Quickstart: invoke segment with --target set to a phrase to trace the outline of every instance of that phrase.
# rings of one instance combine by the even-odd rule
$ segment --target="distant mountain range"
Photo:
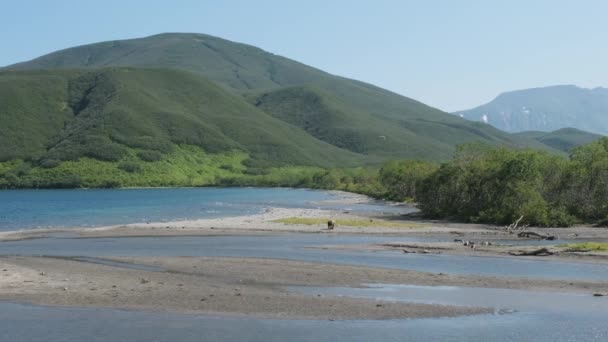
[[[569,85],[547,87],[522,90],[504,93],[489,103],[472,109],[453,113],[469,120],[484,122],[507,132],[540,131],[547,132],[569,127],[604,135],[608,135],[608,88],[587,89]]]
[[[354,166],[377,163],[390,158],[413,158],[439,161],[450,158],[457,145],[477,141],[500,146],[541,148],[558,153],[587,139],[577,138],[562,144],[533,135],[512,135],[485,124],[464,120],[411,99],[369,84],[336,76],[289,59],[266,52],[258,48],[202,34],[168,33],[137,39],[105,42],[66,49],[0,69],[0,161],[28,160],[35,166],[51,167],[84,157],[119,163],[136,155],[157,160],[182,145],[192,146],[210,153],[240,151],[247,154],[249,167],[263,168],[288,165],[322,166]],[[535,114],[538,107],[531,103],[522,110]],[[494,114],[488,113],[490,123],[494,123]],[[548,129],[559,128],[557,124],[542,127]]]

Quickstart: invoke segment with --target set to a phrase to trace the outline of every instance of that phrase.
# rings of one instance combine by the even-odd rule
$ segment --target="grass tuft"
[[[572,251],[608,251],[608,243],[600,242],[586,242],[582,243],[573,243],[560,245],[559,247],[562,247],[568,249]]]

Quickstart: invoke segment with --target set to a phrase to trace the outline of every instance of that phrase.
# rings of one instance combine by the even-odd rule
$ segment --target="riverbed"
[[[486,239],[498,244],[521,246],[552,246],[546,241],[519,240],[495,227],[411,220],[403,216],[414,209],[342,193],[284,189],[243,189],[243,193],[230,189],[183,189],[170,196],[171,189],[148,192],[144,189],[113,192],[30,192],[16,196],[9,210],[0,208],[0,230],[21,232],[5,232],[0,241],[0,334],[7,341],[261,341],[390,341],[394,340],[437,341],[607,341],[608,297],[597,297],[593,294],[608,294],[608,265],[602,257],[521,258],[475,252],[404,253],[400,250],[361,248],[394,242],[441,246],[457,238]],[[585,227],[561,231],[558,243],[605,238],[603,231]],[[293,217],[343,220],[356,223],[328,231],[322,223],[289,225],[280,220]],[[134,195],[137,200],[123,201],[124,211],[111,201],[94,200],[93,212],[87,203],[70,210],[73,203],[89,196],[99,199]],[[38,202],[28,209],[23,198],[34,196]],[[158,210],[164,201],[171,210]],[[200,204],[196,215],[190,212]]]

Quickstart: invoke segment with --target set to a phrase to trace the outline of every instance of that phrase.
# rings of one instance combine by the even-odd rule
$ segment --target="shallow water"
[[[411,302],[429,304],[482,307],[490,307],[508,312],[517,311],[571,314],[599,314],[608,320],[608,298],[598,297],[583,293],[567,293],[505,289],[450,286],[429,286],[382,284],[362,284],[366,287],[358,288],[326,287],[290,287],[292,291],[313,295],[321,294],[325,295],[364,298],[370,298],[378,300]]]
[[[0,231],[23,229],[55,227],[90,227],[145,222],[156,222],[246,215],[260,213],[267,207],[299,208],[316,208],[370,212],[406,213],[414,209],[402,206],[389,206],[382,202],[372,202],[359,204],[341,204],[332,201],[342,198],[336,193],[303,189],[273,188],[162,188],[160,189],[86,189],[64,190],[12,190],[0,191]]]
[[[534,259],[524,259],[454,255],[416,254],[406,254],[396,251],[370,252],[344,251],[309,247],[319,247],[331,245],[380,243],[396,239],[389,236],[375,236],[320,234],[285,234],[270,236],[163,237],[95,238],[80,239],[70,238],[51,238],[4,242],[0,242],[0,255],[34,255],[94,257],[107,256],[208,256],[272,258],[319,262],[414,270],[438,273],[543,278],[553,279],[608,280],[608,267],[601,264],[544,260],[540,258]],[[413,237],[406,238],[399,237],[399,241],[424,242],[437,240]]]
[[[577,341],[606,341],[608,337],[608,326],[596,315],[589,314],[537,313],[526,312],[504,315],[486,315],[452,318],[375,321],[333,321],[269,320],[139,312],[104,309],[64,308],[55,308],[6,303],[0,303],[0,335],[3,341],[21,342],[54,341],[70,342],[83,341],[155,341],[159,342],[170,341],[288,341],[292,342],[307,341],[426,341],[523,341],[532,340],[540,342]]]

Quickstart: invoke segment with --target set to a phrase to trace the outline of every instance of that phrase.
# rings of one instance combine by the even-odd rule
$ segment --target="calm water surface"
[[[151,221],[156,222],[246,215],[259,213],[269,207],[300,208],[316,208],[378,212],[405,213],[413,209],[401,206],[388,206],[381,202],[349,205],[325,202],[342,198],[336,193],[303,189],[273,188],[162,188],[160,189],[86,189],[64,190],[16,190],[0,191],[0,231],[34,228],[59,227],[80,227],[113,225]]]

